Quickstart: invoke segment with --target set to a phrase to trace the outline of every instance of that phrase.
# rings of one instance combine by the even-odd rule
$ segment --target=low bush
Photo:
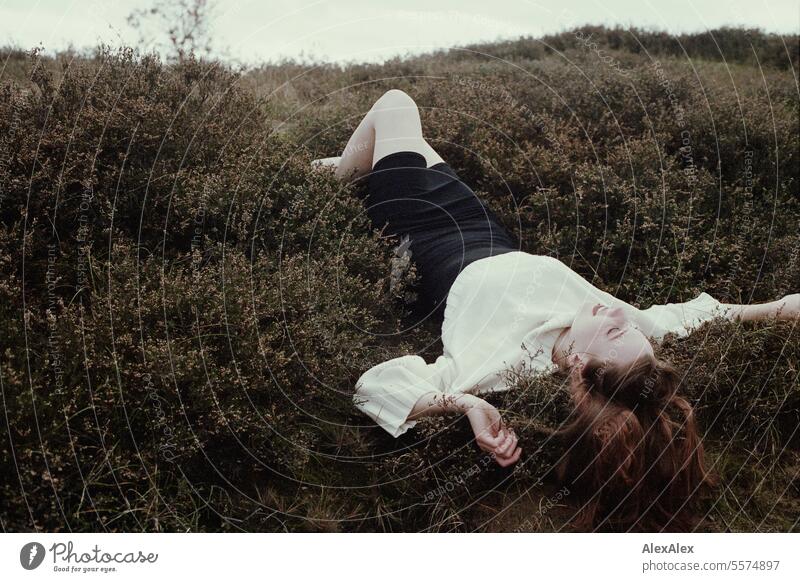
[[[700,36],[682,45],[693,56],[691,66],[669,37],[653,33],[633,40],[621,31],[582,28],[608,50],[601,56],[572,31],[553,37],[342,68],[285,63],[237,73],[218,62],[187,61],[173,67],[127,50],[49,58],[7,50],[0,94],[0,368],[3,408],[0,447],[0,521],[5,530],[90,531],[426,531],[570,529],[569,497],[553,497],[552,467],[563,452],[548,435],[568,413],[564,377],[521,374],[510,391],[489,396],[519,432],[526,458],[513,469],[500,469],[472,444],[467,419],[427,418],[398,440],[390,437],[351,406],[355,380],[370,366],[401,354],[418,353],[432,362],[441,350],[437,321],[419,322],[405,292],[417,284],[413,272],[391,291],[389,260],[396,241],[371,227],[357,191],[308,166],[313,158],[337,154],[371,103],[390,87],[402,88],[418,100],[428,141],[493,207],[528,252],[558,256],[592,283],[637,306],[690,300],[702,290],[725,302],[761,302],[796,291],[800,280],[796,55],[779,53],[775,38],[755,32],[724,30],[722,46],[738,64],[732,73]],[[796,530],[799,398],[797,326],[789,323],[736,324],[714,320],[687,339],[668,338],[659,349],[686,373],[683,391],[696,404],[714,467],[729,480],[699,528],[705,531]]]

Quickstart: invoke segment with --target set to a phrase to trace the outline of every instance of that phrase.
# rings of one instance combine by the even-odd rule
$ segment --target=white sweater
[[[455,279],[447,298],[442,329],[443,354],[429,365],[418,355],[406,355],[383,362],[367,370],[356,383],[355,405],[394,437],[402,435],[418,421],[406,419],[419,398],[429,391],[478,394],[509,389],[501,373],[513,367],[518,370],[523,363],[527,369],[550,373],[559,369],[551,360],[552,346],[564,327],[570,327],[578,310],[588,301],[625,308],[632,325],[657,342],[670,332],[684,338],[695,327],[716,316],[727,316],[726,306],[704,292],[694,299],[684,303],[656,305],[642,311],[595,287],[557,258],[515,251],[481,259],[469,264]]]

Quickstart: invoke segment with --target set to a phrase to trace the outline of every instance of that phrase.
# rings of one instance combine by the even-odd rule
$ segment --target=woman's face
[[[602,362],[624,365],[630,363],[645,354],[653,355],[653,349],[647,337],[632,324],[621,307],[611,307],[598,303],[585,303],[577,314],[567,335],[564,345],[567,350],[571,347],[570,364],[576,363],[572,359],[576,353],[585,364],[590,359],[596,359]]]

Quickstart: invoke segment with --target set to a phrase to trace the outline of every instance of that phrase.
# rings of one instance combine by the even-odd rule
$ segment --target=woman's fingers
[[[511,448],[504,449],[506,455],[511,453],[515,444],[515,438],[505,427],[501,417],[495,408],[488,405],[472,410],[477,413],[471,420],[475,434],[478,446],[483,450],[497,455],[497,451],[502,446]]]
[[[518,440],[516,436],[513,432],[507,432],[507,436],[502,445],[497,448],[495,452],[496,452],[498,456],[507,457],[513,452]]]
[[[497,432],[496,435],[492,433],[494,432],[492,424],[489,424],[478,436],[478,438],[488,445],[493,450],[502,444],[505,437],[502,431]]]
[[[507,434],[500,446],[495,449],[495,453],[500,457],[506,457],[514,450],[510,447],[514,444],[514,439],[511,434]]]
[[[522,449],[517,447],[518,441],[518,437],[510,430],[506,429],[498,433],[497,437],[492,437],[487,430],[483,431],[476,440],[480,448],[487,452],[493,453],[496,462],[502,467],[507,467],[517,462],[520,458]]]
[[[484,410],[487,417],[492,430],[494,434],[499,436],[501,433],[505,431],[505,426],[502,418],[497,410],[492,406],[487,406]]]
[[[496,450],[499,445],[501,444],[503,439],[501,435],[495,437],[490,434],[488,430],[482,432],[478,435],[476,439],[480,447],[484,450],[488,452],[492,452]]]
[[[508,458],[503,458],[497,457],[496,462],[502,467],[506,467],[511,465],[517,462],[520,458],[522,449],[521,448],[517,448],[513,455]]]

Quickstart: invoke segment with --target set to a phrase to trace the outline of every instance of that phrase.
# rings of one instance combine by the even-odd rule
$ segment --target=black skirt
[[[376,228],[384,227],[387,234],[410,237],[411,260],[415,263],[419,279],[419,306],[427,313],[441,318],[449,290],[459,273],[470,263],[482,258],[520,250],[511,234],[502,226],[494,212],[462,181],[448,164],[443,162],[427,168],[425,156],[417,152],[403,151],[390,154],[380,159],[365,177],[367,189],[365,199],[368,215]]]

